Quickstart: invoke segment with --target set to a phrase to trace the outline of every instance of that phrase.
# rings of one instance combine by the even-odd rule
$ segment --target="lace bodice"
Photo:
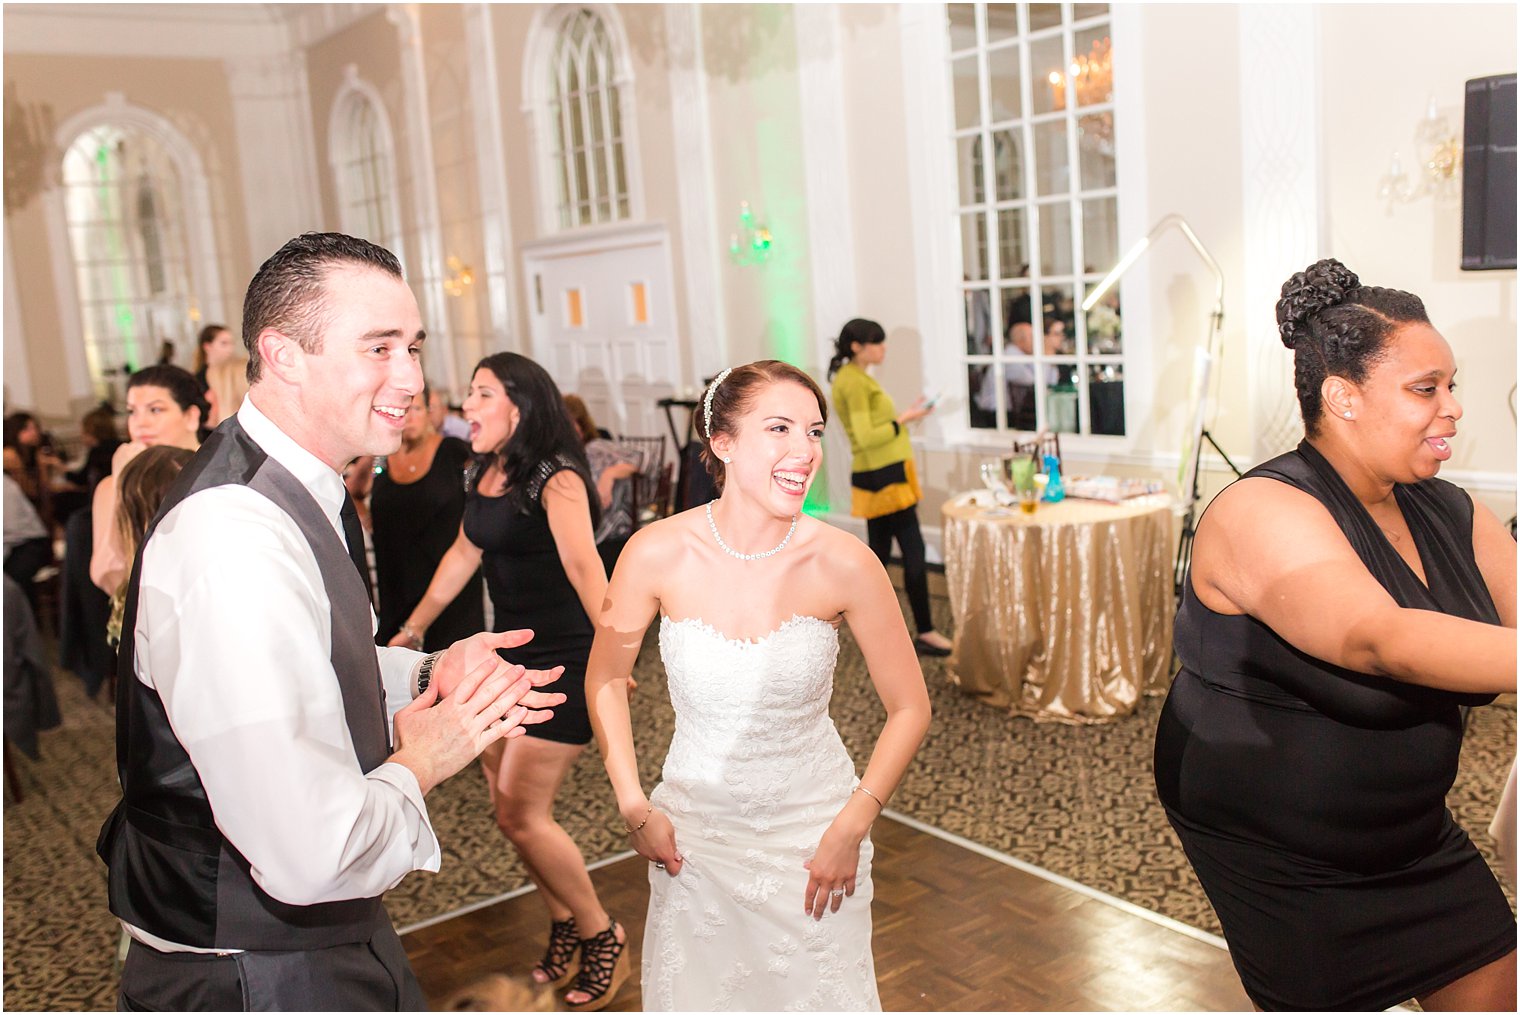
[[[652,869],[643,979],[645,1010],[879,1010],[870,946],[870,841],[862,843],[856,895],[842,911],[816,923],[801,912],[807,861],[856,786],[855,768],[828,713],[839,638],[833,625],[814,616],[794,616],[765,637],[748,640],[730,639],[700,619],[662,619],[659,640],[677,723],[660,783],[650,799],[671,818],[685,863],[677,878]]]

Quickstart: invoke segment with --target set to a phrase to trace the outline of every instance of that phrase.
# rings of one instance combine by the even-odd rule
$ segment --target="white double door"
[[[598,425],[616,434],[657,435],[668,432],[665,415],[655,402],[672,395],[679,385],[680,363],[668,236],[662,226],[642,226],[529,245],[523,252],[535,358],[550,372],[563,393],[575,393],[585,401]]]

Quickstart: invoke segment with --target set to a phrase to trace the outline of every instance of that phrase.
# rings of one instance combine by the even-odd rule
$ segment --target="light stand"
[[[1238,479],[1242,474],[1216,442],[1205,425],[1208,373],[1216,354],[1216,339],[1222,328],[1224,283],[1222,271],[1188,224],[1180,215],[1174,213],[1162,217],[1142,239],[1133,246],[1083,300],[1082,309],[1086,314],[1140,258],[1160,234],[1173,227],[1178,229],[1207,266],[1215,281],[1214,301],[1197,376],[1198,380],[1195,410],[1183,455],[1179,491],[1185,500],[1182,527],[1174,570],[1174,594],[1179,602],[1190,561],[1195,528],[1196,505],[1199,498],[1199,477],[1202,445],[1206,441],[1223,460]]]

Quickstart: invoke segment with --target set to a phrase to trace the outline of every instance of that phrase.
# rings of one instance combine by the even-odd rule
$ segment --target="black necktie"
[[[346,490],[340,515],[349,554],[364,583],[367,598],[373,603],[373,596],[363,533],[354,501]]]

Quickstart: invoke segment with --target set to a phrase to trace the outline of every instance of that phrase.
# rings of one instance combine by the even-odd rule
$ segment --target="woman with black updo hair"
[[[1287,281],[1276,309],[1280,333],[1295,356],[1295,383],[1307,436],[1296,449],[1257,467],[1217,496],[1198,528],[1174,639],[1181,666],[1160,719],[1154,753],[1158,794],[1220,921],[1246,992],[1261,1009],[1380,1010],[1416,998],[1427,1011],[1516,1009],[1515,921],[1499,884],[1444,802],[1456,774],[1463,727],[1460,711],[1516,689],[1516,546],[1496,516],[1435,474],[1450,457],[1462,410],[1455,397],[1454,355],[1413,294],[1366,286],[1338,261],[1324,259]]]

